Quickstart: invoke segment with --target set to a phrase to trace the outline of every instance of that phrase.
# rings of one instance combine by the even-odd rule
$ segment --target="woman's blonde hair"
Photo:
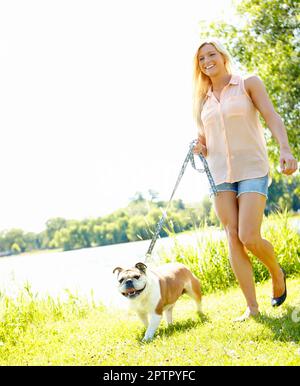
[[[199,52],[202,47],[206,44],[211,44],[215,47],[217,51],[221,53],[224,58],[225,66],[226,70],[230,75],[232,72],[232,68],[230,55],[226,48],[224,47],[218,39],[214,38],[206,38],[201,41],[199,46],[194,57],[193,74],[193,114],[196,121],[198,127],[202,126],[201,125],[201,120],[200,116],[206,97],[208,90],[211,85],[211,79],[201,71],[199,63]]]

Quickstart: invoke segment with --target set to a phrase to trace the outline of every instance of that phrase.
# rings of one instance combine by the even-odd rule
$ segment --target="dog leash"
[[[217,195],[217,190],[206,160],[204,156],[200,153],[198,155],[205,169],[200,169],[196,167],[195,162],[193,150],[198,140],[193,140],[189,146],[189,150],[186,156],[182,166],[175,185],[173,191],[169,200],[166,208],[161,218],[157,224],[156,229],[146,255],[145,262],[147,262],[151,257],[152,252],[156,241],[162,228],[164,222],[167,216],[167,211],[174,195],[183,176],[186,169],[188,163],[190,162],[193,168],[200,173],[206,173],[208,179],[214,196]]]

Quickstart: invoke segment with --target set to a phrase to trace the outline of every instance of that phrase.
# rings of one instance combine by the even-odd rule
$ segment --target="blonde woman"
[[[214,209],[226,232],[229,247],[230,263],[247,302],[247,308],[243,315],[235,320],[242,321],[259,314],[259,308],[256,297],[252,267],[247,251],[251,251],[268,269],[272,278],[273,292],[271,303],[274,307],[283,304],[287,294],[285,273],[278,263],[271,243],[261,237],[260,230],[268,192],[269,162],[263,130],[259,120],[260,113],[280,146],[280,165],[283,174],[290,175],[297,170],[297,162],[291,152],[285,127],[280,116],[276,113],[260,78],[256,76],[243,77],[231,71],[230,55],[217,39],[209,39],[202,42],[197,50],[194,60],[194,113],[199,131],[197,143],[193,153],[202,153],[206,158],[216,185],[218,193],[214,198]]]

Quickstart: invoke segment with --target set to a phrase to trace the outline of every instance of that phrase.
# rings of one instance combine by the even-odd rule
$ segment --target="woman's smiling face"
[[[203,73],[208,76],[213,76],[217,75],[220,71],[224,71],[225,69],[224,57],[223,56],[212,44],[204,44],[200,49],[198,55],[199,62],[200,68]]]

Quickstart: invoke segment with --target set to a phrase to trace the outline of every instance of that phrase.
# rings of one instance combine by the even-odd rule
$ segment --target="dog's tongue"
[[[130,288],[128,289],[127,290],[127,294],[131,294],[135,292],[135,289],[134,288]]]

